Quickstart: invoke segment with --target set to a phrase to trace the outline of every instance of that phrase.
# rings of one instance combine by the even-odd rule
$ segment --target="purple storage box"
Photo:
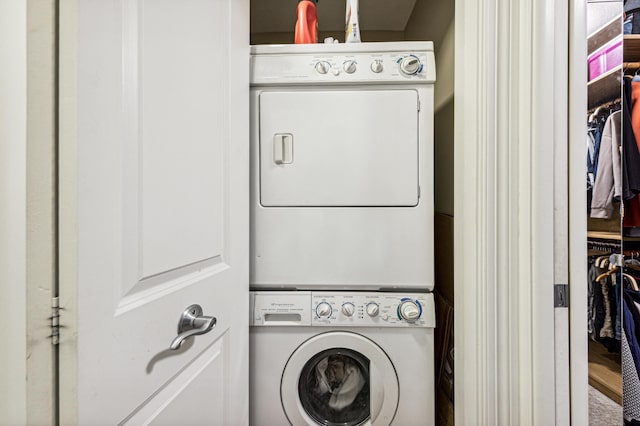
[[[598,49],[588,56],[589,76],[589,81],[593,80],[618,66],[621,66],[623,61],[623,54],[622,37],[620,36],[610,41]]]

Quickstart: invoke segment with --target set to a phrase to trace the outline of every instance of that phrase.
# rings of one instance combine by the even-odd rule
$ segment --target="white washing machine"
[[[341,292],[301,291],[251,291],[250,348],[250,425],[255,426],[294,425],[356,426],[361,425],[388,426],[434,425],[434,399],[433,335],[435,324],[433,295],[428,293]]]
[[[328,289],[388,290],[401,289],[431,290],[433,285],[433,99],[435,76],[432,42],[252,46],[251,54],[251,143],[252,153],[251,286],[255,289]]]

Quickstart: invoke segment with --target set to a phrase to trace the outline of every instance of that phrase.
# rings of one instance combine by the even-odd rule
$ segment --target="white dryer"
[[[433,336],[435,321],[432,293],[425,293],[259,291],[251,292],[250,345],[250,425],[255,426],[291,425],[296,426],[343,426],[434,425],[434,400]]]
[[[436,75],[432,42],[383,43],[253,46],[251,53],[251,171],[251,286],[255,289],[345,289],[373,290],[410,289],[429,290],[433,288],[433,94]]]

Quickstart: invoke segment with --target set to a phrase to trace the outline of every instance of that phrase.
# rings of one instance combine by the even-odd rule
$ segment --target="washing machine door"
[[[391,423],[398,407],[399,393],[398,379],[394,366],[386,354],[376,343],[359,334],[347,332],[327,332],[313,337],[298,347],[286,364],[281,381],[281,398],[285,413],[292,425],[297,426],[311,425],[342,426],[356,426],[363,425],[386,426]]]

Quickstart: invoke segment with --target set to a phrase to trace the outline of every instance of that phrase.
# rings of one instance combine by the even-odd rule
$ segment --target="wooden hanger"
[[[598,106],[590,116],[589,115],[588,122],[590,123],[594,121],[595,119],[600,113],[603,107],[604,106]]]
[[[623,273],[623,279],[626,278],[630,283],[632,288],[636,291],[640,291],[638,284],[635,278],[629,274]]]
[[[615,273],[619,268],[616,266],[614,266],[614,268],[598,276],[595,280],[596,282],[600,282],[603,279]]]
[[[630,263],[626,263],[625,266],[627,268],[632,269],[638,271],[640,271],[640,265],[638,265]]]
[[[593,111],[588,117],[588,122],[590,123],[594,121],[602,112],[607,111],[609,115],[614,110],[620,110],[620,101],[616,100],[614,101],[607,102],[596,107]]]
[[[603,267],[604,269],[604,265],[601,265],[601,262],[606,261],[604,260],[608,261],[609,257],[608,255],[604,255],[606,256],[601,256],[596,259],[595,262],[595,266],[602,269]]]

